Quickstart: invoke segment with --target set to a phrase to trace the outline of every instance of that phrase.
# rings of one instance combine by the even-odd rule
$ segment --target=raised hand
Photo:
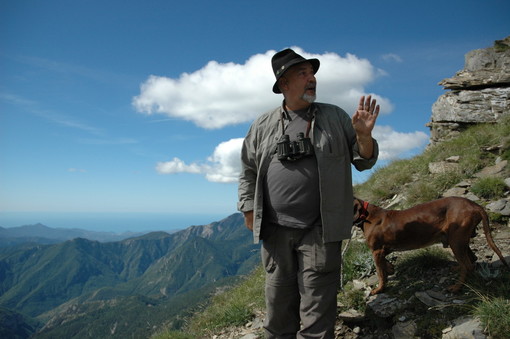
[[[352,123],[356,133],[360,137],[366,137],[371,136],[371,133],[375,125],[376,120],[378,116],[380,108],[376,103],[375,99],[372,100],[371,95],[368,95],[365,101],[365,96],[361,96],[359,103],[358,108],[352,117]]]

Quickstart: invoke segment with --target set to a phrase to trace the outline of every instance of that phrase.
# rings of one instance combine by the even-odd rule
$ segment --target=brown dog
[[[488,244],[506,266],[510,269],[510,267],[495,244],[490,232],[488,215],[482,207],[468,199],[459,197],[449,197],[421,204],[406,210],[386,210],[356,198],[354,200],[355,225],[359,226],[363,231],[367,243],[372,252],[379,281],[378,287],[371,292],[372,295],[383,291],[386,286],[388,274],[394,274],[393,265],[384,258],[393,251],[403,251],[421,248],[441,242],[445,248],[449,246],[460,266],[460,277],[458,283],[447,288],[451,292],[457,292],[462,286],[468,274],[474,270],[476,257],[469,246],[470,238],[474,237],[477,225],[482,221],[484,231]]]

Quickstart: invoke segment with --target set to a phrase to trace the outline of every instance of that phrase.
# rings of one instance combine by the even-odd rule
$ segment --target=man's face
[[[281,88],[286,98],[290,100],[303,100],[309,103],[314,102],[316,97],[316,80],[311,62],[304,62],[293,66],[284,73]]]

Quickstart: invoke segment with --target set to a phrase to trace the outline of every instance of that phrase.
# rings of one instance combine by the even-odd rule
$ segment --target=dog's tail
[[[504,265],[510,270],[510,266],[506,261],[504,257],[501,252],[496,245],[492,237],[489,225],[489,218],[487,212],[480,206],[479,206],[481,217],[482,215],[482,220],[483,230],[487,241],[492,250],[496,253]]]

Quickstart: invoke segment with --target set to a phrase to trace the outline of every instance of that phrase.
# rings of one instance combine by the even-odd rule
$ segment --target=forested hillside
[[[178,327],[179,321],[185,311],[193,309],[194,305],[205,300],[210,293],[237,276],[249,272],[258,261],[258,246],[252,244],[251,233],[243,227],[243,220],[241,214],[233,214],[222,221],[203,226],[194,226],[176,233],[155,232],[121,241],[104,243],[80,238],[49,245],[22,245],[0,248],[0,322],[1,334],[21,328],[25,322],[31,324],[23,328],[29,333],[37,328],[40,332],[34,337],[79,337],[92,334],[96,337],[112,336],[119,337],[127,333],[139,333],[143,336],[148,336],[163,324]]]

